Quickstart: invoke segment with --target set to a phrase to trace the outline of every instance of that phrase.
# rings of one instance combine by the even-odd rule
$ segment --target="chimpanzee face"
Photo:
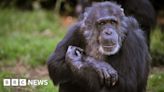
[[[118,27],[119,23],[118,19],[114,16],[106,16],[108,17],[103,17],[97,20],[96,22],[97,30],[99,34],[98,36],[99,50],[102,54],[109,55],[111,55],[117,53],[120,47],[122,47],[119,45],[121,45],[119,41],[119,35],[118,31],[119,31]]]
[[[98,7],[98,9],[96,6],[95,11],[92,7],[93,10],[90,10],[93,12],[86,12],[85,16],[83,20],[83,25],[85,29],[83,29],[84,31],[83,30],[86,40],[87,38],[87,42],[90,44],[90,48],[92,46],[94,49],[99,48],[97,49],[101,54],[106,55],[112,55],[117,53],[121,47],[125,33],[125,30],[121,30],[123,29],[122,23],[123,24],[124,21],[123,20],[125,16],[122,10],[122,8],[118,7],[113,8],[112,6],[108,7],[107,5],[106,8],[102,8]],[[102,6],[100,7],[104,7],[106,6]],[[97,10],[100,9],[102,10]]]

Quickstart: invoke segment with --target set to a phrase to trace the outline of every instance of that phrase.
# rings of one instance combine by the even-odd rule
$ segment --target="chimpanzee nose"
[[[104,30],[103,34],[104,32],[104,36],[105,34],[107,36],[112,35],[112,31],[108,30]]]

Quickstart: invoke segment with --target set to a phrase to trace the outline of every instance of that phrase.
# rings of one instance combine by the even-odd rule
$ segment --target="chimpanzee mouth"
[[[117,53],[120,48],[119,44],[115,44],[113,45],[101,45],[99,48],[99,50],[102,54],[107,55],[112,55],[116,53]]]
[[[115,49],[116,45],[104,45],[106,46],[102,46],[105,51],[112,51],[114,47]]]

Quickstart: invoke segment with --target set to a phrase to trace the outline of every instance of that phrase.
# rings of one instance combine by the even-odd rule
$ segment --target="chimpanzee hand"
[[[74,46],[69,46],[67,50],[65,60],[68,65],[71,69],[71,70],[76,71],[80,69],[83,65],[82,62],[82,58],[83,50],[81,48]]]
[[[112,66],[107,63],[106,62],[97,60],[92,57],[88,56],[85,56],[83,53],[83,49],[80,48],[75,46],[69,46],[67,51],[66,54],[66,58],[65,56],[66,62],[71,69],[72,71],[77,72],[89,69],[91,69],[97,73],[100,78],[100,81],[103,86],[104,84],[109,87],[114,86],[118,79],[118,75],[117,72]]]
[[[102,84],[106,84],[104,85],[110,87],[115,85],[115,84],[118,80],[118,74],[116,70],[109,64],[104,61],[100,61],[93,59],[95,58],[89,57],[88,56],[87,60],[94,69],[98,74],[100,78],[100,80]]]
[[[118,75],[116,70],[110,65],[109,64],[104,62],[101,62],[95,66],[97,67],[96,70],[100,76],[101,77],[101,81],[105,83],[105,85],[109,87],[110,86],[114,86],[118,79]]]

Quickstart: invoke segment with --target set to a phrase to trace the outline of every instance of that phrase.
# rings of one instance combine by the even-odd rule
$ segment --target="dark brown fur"
[[[48,61],[48,68],[50,77],[55,85],[58,84],[59,86],[59,92],[145,92],[146,90],[147,78],[148,78],[150,62],[150,56],[149,54],[147,45],[142,31],[139,27],[137,22],[134,18],[130,17],[127,17],[123,15],[123,19],[121,18],[120,22],[121,22],[119,27],[120,31],[118,32],[121,46],[120,50],[115,54],[113,55],[108,56],[100,55],[97,49],[96,50],[98,44],[96,39],[97,39],[95,35],[99,35],[94,31],[96,30],[96,26],[94,26],[95,20],[95,13],[90,13],[88,12],[98,12],[105,8],[109,8],[109,7],[105,5],[111,5],[111,3],[109,2],[103,2],[105,3],[101,3],[103,7],[99,9],[94,7],[95,6],[99,6],[99,4],[96,4],[90,8],[91,10],[91,11],[87,11],[90,17],[86,18],[85,17],[87,14],[76,24],[70,29],[68,33],[65,37],[57,46],[54,52]],[[118,74],[118,80],[115,85],[116,86],[113,86],[106,84],[107,80],[103,81],[104,85],[100,80],[99,75],[98,73],[93,71],[101,69],[99,70],[104,69],[107,73],[108,71],[106,70],[112,71],[116,70]],[[76,58],[80,56],[74,57],[69,57],[68,50],[67,50],[69,46],[74,46],[83,49],[89,55],[94,57],[96,57],[88,60],[82,59],[78,59]],[[91,28],[95,33],[96,34],[93,36],[85,36],[91,34],[85,34],[84,36],[83,32],[88,30],[88,32]],[[118,5],[112,3],[112,9],[116,9],[117,10]],[[121,16],[122,12],[116,12],[116,17],[117,15]],[[95,58],[102,59],[103,59],[101,63],[96,61],[100,61]],[[80,62],[81,65],[82,63],[82,68],[78,66]],[[92,11],[92,7],[96,10]],[[84,20],[84,18],[86,22],[83,24]],[[102,15],[99,17],[102,17],[103,13]],[[86,57],[88,57],[87,54]]]

